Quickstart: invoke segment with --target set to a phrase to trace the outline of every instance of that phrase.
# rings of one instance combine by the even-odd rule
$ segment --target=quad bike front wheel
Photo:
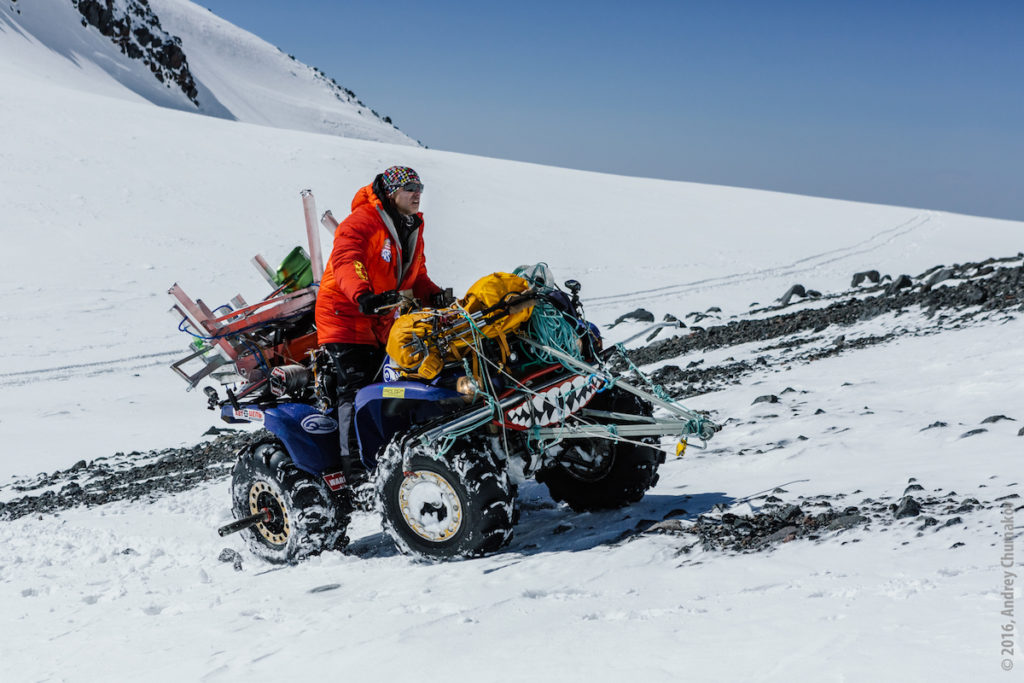
[[[271,563],[292,563],[327,550],[341,550],[347,543],[346,530],[350,519],[351,504],[346,494],[334,494],[312,476],[298,469],[279,442],[261,443],[243,452],[233,468],[232,477],[233,514],[237,520],[266,511],[269,518],[243,531],[250,549],[256,555]]]
[[[435,559],[448,559],[479,556],[498,550],[509,542],[512,536],[515,489],[484,440],[469,438],[455,444],[443,457],[435,457],[428,447],[403,443],[403,438],[397,437],[378,459],[376,489],[385,529],[403,553]]]

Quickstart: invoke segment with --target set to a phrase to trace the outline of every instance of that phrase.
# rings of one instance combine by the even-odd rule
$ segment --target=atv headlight
[[[479,387],[475,381],[471,376],[463,376],[458,378],[456,385],[456,391],[464,396],[468,399],[472,399],[478,391]]]

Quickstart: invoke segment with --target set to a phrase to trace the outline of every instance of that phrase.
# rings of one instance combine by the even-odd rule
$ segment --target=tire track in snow
[[[934,211],[916,215],[901,224],[883,230],[855,244],[808,256],[786,265],[710,278],[649,289],[584,299],[584,304],[591,309],[600,309],[641,302],[713,286],[732,285],[771,277],[793,275],[809,271],[834,262],[878,250],[898,239],[922,227],[933,219]]]
[[[167,359],[180,355],[184,352],[179,350],[137,355],[116,359],[38,369],[4,373],[0,373],[0,387],[18,386],[38,382],[60,381],[75,377],[85,377],[120,372],[131,371],[165,364]]]

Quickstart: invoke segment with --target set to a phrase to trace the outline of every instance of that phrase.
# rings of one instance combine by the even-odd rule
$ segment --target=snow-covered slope
[[[1013,311],[947,324],[941,333],[913,336],[927,312],[910,309],[848,328],[828,328],[808,342],[833,349],[811,364],[788,358],[790,337],[772,351],[753,344],[669,360],[678,365],[751,361],[735,383],[686,401],[730,421],[709,450],[665,463],[658,485],[637,507],[582,516],[552,504],[540,485],[521,489],[522,520],[507,551],[481,560],[426,566],[394,553],[372,514],[356,515],[352,555],[330,554],[274,572],[250,557],[239,538],[219,539],[213,529],[230,518],[228,485],[221,479],[178,494],[0,521],[0,680],[301,680],[332,671],[361,680],[645,681],[716,680],[999,680],[1005,606],[1004,527],[1016,541],[1023,438],[1021,316]],[[390,163],[409,163],[423,175],[428,264],[436,281],[462,290],[482,274],[544,260],[560,278],[578,278],[592,318],[604,325],[641,304],[659,316],[720,307],[722,322],[772,301],[797,282],[826,293],[846,289],[857,271],[916,274],[934,265],[1015,255],[1024,243],[1024,224],[944,213],[572,171],[199,117],[127,96],[89,60],[78,61],[97,91],[86,93],[68,57],[37,47],[0,61],[0,95],[5,133],[0,148],[0,482],[2,503],[20,495],[11,478],[123,452],[197,442],[214,418],[166,367],[188,344],[167,312],[172,281],[214,306],[239,292],[255,301],[266,288],[247,260],[259,251],[275,262],[304,239],[299,191],[311,186],[321,207],[343,215],[354,191]],[[769,494],[809,512],[820,503],[880,510],[871,522],[742,554],[696,545],[690,533],[642,533],[666,517],[688,530],[719,503],[736,514],[766,514]],[[922,516],[899,520],[885,510],[915,484],[936,502]],[[10,21],[10,0],[4,0],[0,46],[36,40]],[[899,328],[911,332],[858,350],[857,340]],[[1021,666],[1019,628],[1010,662]],[[969,437],[986,417],[1007,415]],[[612,342],[636,329],[611,328]]]
[[[109,4],[86,0],[3,0],[0,4],[0,56],[8,70],[16,71],[35,81],[54,81],[72,89],[127,99],[144,100],[166,107],[269,126],[400,144],[418,144],[364,104],[351,92],[317,69],[298,62],[266,42],[187,0],[120,0]]]

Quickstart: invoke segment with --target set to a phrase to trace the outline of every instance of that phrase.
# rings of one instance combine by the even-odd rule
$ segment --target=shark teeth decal
[[[534,427],[542,427],[561,422],[564,418],[585,406],[604,384],[600,379],[577,375],[558,384],[548,387],[534,395],[527,398],[505,411],[505,427],[523,430]]]

